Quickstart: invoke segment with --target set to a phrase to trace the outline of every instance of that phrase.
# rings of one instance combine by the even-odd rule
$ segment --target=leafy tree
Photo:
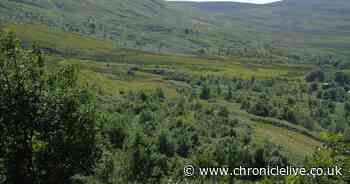
[[[155,94],[155,95],[158,99],[163,100],[166,98],[164,92],[162,88],[157,88]]]
[[[350,80],[349,76],[342,72],[336,72],[335,75],[335,82],[336,82],[339,84],[337,85],[344,86],[349,83],[349,79]]]
[[[273,110],[274,110],[273,106],[269,103],[268,104],[265,100],[259,99],[257,103],[253,105],[249,111],[249,112],[258,116],[266,117],[271,116],[275,115],[274,114]]]
[[[344,133],[344,141],[346,142],[350,142],[350,128],[349,127],[345,129],[343,135]]]
[[[136,181],[134,180],[141,182],[150,177],[151,173],[150,168],[150,159],[148,153],[146,149],[146,143],[144,139],[141,134],[136,134],[134,141],[130,149],[131,150],[130,167],[130,179]]]
[[[222,106],[219,108],[218,115],[218,116],[227,118],[228,116],[229,118],[229,113],[230,113],[227,108],[226,106]]]
[[[169,136],[164,132],[162,132],[158,137],[158,146],[159,152],[168,156],[168,157],[172,157],[174,155],[175,151],[175,145],[171,140]]]
[[[221,95],[222,91],[220,84],[218,84],[217,87],[216,91],[218,95]]]
[[[205,100],[206,100],[210,99],[210,95],[211,95],[210,93],[210,89],[208,85],[207,84],[203,84],[201,90],[200,97],[200,99]]]
[[[76,88],[76,70],[72,67],[65,67],[53,74],[49,74],[45,69],[43,57],[39,49],[35,47],[28,51],[21,49],[20,44],[11,33],[0,33],[0,148],[0,152],[7,172],[6,183],[22,184],[43,183],[55,184],[71,182],[71,177],[77,174],[91,174],[96,160],[99,156],[99,149],[97,145],[96,114],[91,94],[87,91]]]
[[[181,129],[180,132],[182,133],[178,136],[177,141],[177,145],[176,152],[181,156],[186,158],[187,157],[188,157],[191,151],[192,145],[193,144],[191,139],[191,135],[190,132],[186,131],[185,129]]]
[[[227,93],[225,97],[226,100],[232,100],[233,98],[233,90],[232,86],[229,86],[228,92]]]
[[[138,98],[144,102],[149,98],[148,96],[145,92],[141,91],[140,93],[139,91]]]
[[[100,121],[103,122],[103,126],[102,130],[104,134],[107,138],[112,146],[115,148],[119,148],[119,149],[123,148],[124,144],[124,141],[125,143],[128,136],[128,133],[126,129],[122,123],[120,123],[121,121],[114,116],[107,114],[104,117],[103,115]]]
[[[146,184],[151,183],[158,183],[162,176],[166,175],[167,169],[167,164],[166,160],[163,155],[158,154],[154,148],[142,134],[137,133],[131,146],[129,149],[131,153],[130,154],[130,165],[129,180],[139,182],[137,183],[142,183]]]
[[[96,32],[96,24],[92,22],[88,23],[88,28],[89,34],[95,34]]]
[[[348,151],[350,146],[348,142],[345,142],[342,136],[338,135],[326,135],[325,139],[327,140],[325,146],[317,150],[312,158],[308,161],[307,166],[309,168],[334,168],[336,165],[338,168],[342,168],[342,175],[335,175],[335,171],[333,175],[326,175],[314,177],[304,176],[294,176],[286,178],[286,184],[292,183],[305,184],[344,184],[350,182],[349,172],[350,166],[350,159]]]
[[[218,157],[216,159],[219,165],[226,165],[230,167],[231,168],[235,168],[240,166],[242,162],[242,158],[241,160],[243,154],[241,148],[240,142],[237,141],[235,133],[233,129],[231,129],[230,134],[219,142],[216,149],[216,154],[214,154]],[[235,176],[230,176],[228,183],[235,183]]]
[[[346,119],[349,119],[350,117],[350,102],[346,102],[344,106],[344,113],[345,111],[344,115]]]
[[[305,78],[306,81],[309,82],[323,82],[325,79],[325,74],[322,70],[318,69],[313,71],[312,71],[307,74]]]

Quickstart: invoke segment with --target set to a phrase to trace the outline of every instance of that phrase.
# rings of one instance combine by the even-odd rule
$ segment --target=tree
[[[165,93],[164,92],[162,88],[157,88],[155,92],[155,95],[159,100],[164,101],[162,100],[166,99]]]
[[[227,118],[228,117],[229,117],[230,112],[228,110],[226,106],[221,106],[223,107],[220,107],[218,112],[218,116]]]
[[[241,148],[242,147],[235,134],[237,133],[232,129],[231,129],[229,135],[222,139],[217,146],[216,151],[217,158],[216,159],[219,165],[226,165],[231,169],[238,167],[242,164],[242,159],[241,159],[243,155]],[[236,178],[235,177],[237,176],[230,176],[228,180],[229,180],[228,183],[231,184],[235,183]]]
[[[344,115],[346,119],[349,119],[350,117],[350,102],[346,102],[344,106]]]
[[[222,91],[220,84],[218,84],[217,86],[216,93],[217,91],[217,95],[221,95]]]
[[[306,75],[305,80],[308,82],[323,82],[325,79],[325,75],[323,71],[318,69],[319,70],[315,70],[310,72]]]
[[[96,32],[96,24],[92,22],[88,23],[88,26],[89,34],[95,34]]]
[[[318,90],[318,83],[317,82],[313,82],[311,83],[310,83],[309,87],[309,91],[310,93],[314,92]]]
[[[146,143],[144,139],[141,134],[136,134],[134,141],[130,149],[131,150],[130,165],[130,179],[136,181],[142,182],[149,178],[151,174],[150,167],[150,160],[149,155],[146,149]]]
[[[161,133],[158,137],[158,148],[160,153],[164,154],[169,157],[172,157],[174,155],[175,151],[175,144],[174,144],[166,133],[167,132],[161,132]]]
[[[91,94],[87,91],[76,88],[76,70],[72,67],[64,67],[53,74],[49,74],[45,69],[43,57],[37,46],[27,51],[20,48],[20,42],[16,40],[12,33],[0,33],[0,154],[4,162],[4,166],[7,171],[6,183],[22,184],[43,183],[55,184],[62,183],[70,183],[72,176],[78,174],[90,174],[99,155],[99,150],[97,146],[96,114]]]
[[[257,103],[252,106],[249,111],[249,112],[258,116],[266,117],[270,116],[272,117],[274,115],[273,111],[274,109],[272,105],[271,104],[266,102],[265,100],[259,99]]]
[[[338,85],[343,86],[344,86],[349,83],[349,76],[342,72],[336,72],[335,75],[335,82],[339,83],[338,84]]]
[[[207,84],[203,84],[202,87],[200,95],[200,99],[204,100],[208,100],[210,97],[210,89]]]
[[[168,168],[166,161],[165,156],[158,154],[156,148],[148,142],[144,135],[137,133],[132,144],[130,148],[129,148],[131,153],[130,157],[130,161],[129,176],[131,181],[135,181],[138,183],[142,183],[146,184],[151,183],[160,183],[161,176],[166,175]]]
[[[350,144],[344,140],[342,136],[338,135],[326,135],[324,138],[326,141],[325,145],[317,150],[312,158],[307,163],[307,168],[333,168],[336,166],[341,169],[342,175],[336,175],[336,172],[333,171],[333,175],[324,175],[315,177],[303,176],[293,176],[286,178],[289,181],[294,181],[292,182],[285,182],[288,183],[313,184],[344,184],[350,182],[349,172],[350,166],[350,161],[349,152]]]
[[[128,136],[128,133],[125,127],[124,121],[125,122],[127,122],[126,118],[122,116],[117,116],[106,113],[99,115],[101,116],[100,121],[103,122],[103,126],[101,129],[106,137],[109,141],[113,148],[117,148],[122,149],[126,140]]]
[[[225,97],[226,100],[232,100],[233,98],[233,90],[232,86],[229,86],[228,92]]]

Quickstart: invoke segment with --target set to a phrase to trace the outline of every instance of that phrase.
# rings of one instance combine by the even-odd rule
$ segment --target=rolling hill
[[[258,5],[239,3],[217,2],[198,3],[184,2],[167,2],[160,0],[147,0],[143,1],[135,0],[124,1],[120,0],[102,0],[98,1],[88,0],[74,0],[70,1],[44,0],[35,1],[31,0],[5,0],[0,2],[0,13],[2,22],[37,24],[43,24],[53,27],[58,27],[70,32],[74,32],[103,39],[110,39],[125,47],[154,52],[181,53],[199,55],[217,55],[218,49],[225,48],[231,49],[235,56],[240,52],[239,48],[247,48],[253,50],[267,50],[266,45],[275,51],[269,54],[291,57],[287,54],[280,54],[287,51],[299,55],[306,55],[312,53],[316,55],[327,55],[336,53],[342,56],[349,56],[348,47],[349,49],[350,22],[349,18],[350,2],[343,0],[328,1],[324,0],[312,0],[308,1],[290,0],[263,5]]]
[[[247,30],[258,35],[260,39],[271,40],[279,43],[278,47],[286,47],[294,49],[301,48],[314,48],[324,50],[333,51],[347,55],[347,49],[349,48],[350,22],[349,16],[350,8],[350,2],[345,0],[337,0],[333,1],[321,0],[312,0],[308,1],[296,0],[286,0],[279,2],[263,5],[255,5],[238,3],[222,2],[205,2],[201,3],[181,2],[174,2],[175,5],[182,8],[190,7],[202,13],[201,15],[210,15],[208,19],[215,23],[219,26],[231,31],[236,35],[240,35],[242,33],[233,31],[238,27],[242,27]]]
[[[8,147],[0,150],[0,167],[0,180],[3,173],[11,180],[18,177],[12,177],[12,151],[19,148],[17,139],[21,140],[23,132],[29,132],[28,147],[35,154],[28,154],[28,170],[39,181],[56,180],[56,172],[69,182],[51,182],[56,183],[159,183],[185,182],[205,183],[281,183],[300,182],[303,178],[285,177],[213,177],[202,177],[184,178],[183,166],[192,162],[196,167],[227,166],[231,167],[241,165],[257,168],[292,165],[309,168],[313,162],[347,166],[348,156],[345,152],[336,157],[329,157],[336,152],[343,152],[343,142],[350,140],[350,64],[346,60],[349,55],[350,2],[342,0],[327,1],[323,0],[290,0],[264,5],[221,2],[201,3],[179,2],[167,2],[158,0],[0,0],[0,76],[1,107],[6,113],[0,113],[1,134],[0,144]],[[90,152],[80,148],[87,145],[83,135],[95,135],[99,152],[91,166],[91,173],[85,173],[85,168],[66,176],[66,169],[53,170],[51,166],[82,165],[81,155]],[[77,120],[77,113],[70,108],[76,103],[78,111],[89,111],[88,115],[96,126],[91,134],[69,133]],[[327,177],[324,183],[346,183],[347,179]],[[52,160],[61,160],[47,164],[47,154],[52,152]],[[79,153],[73,159],[65,159],[71,151]],[[74,126],[78,129],[85,129],[86,121]],[[35,88],[48,88],[36,95]],[[70,146],[70,142],[79,142],[78,146]],[[24,130],[11,134],[18,127]],[[333,140],[337,149],[332,150]]]

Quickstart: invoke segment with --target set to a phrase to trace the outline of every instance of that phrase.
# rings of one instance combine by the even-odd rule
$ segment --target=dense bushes
[[[120,98],[118,107],[111,106],[109,111],[114,111],[113,108],[118,108],[119,114],[110,114],[119,118],[121,114],[128,114],[128,119],[124,119],[123,123],[113,118],[107,119],[105,123],[113,125],[119,128],[113,128],[116,137],[122,137],[126,136],[123,142],[123,146],[115,146],[114,139],[110,138],[111,131],[106,131],[109,144],[104,152],[111,152],[110,157],[115,157],[114,153],[120,153],[125,159],[122,161],[113,161],[114,165],[119,163],[119,168],[113,168],[111,174],[116,170],[121,168],[129,170],[127,176],[123,178],[123,182],[133,181],[139,183],[161,183],[168,180],[179,181],[183,176],[183,166],[187,163],[192,163],[198,166],[228,166],[233,167],[242,164],[253,167],[256,166],[267,166],[267,164],[288,164],[286,154],[280,150],[282,149],[270,143],[257,144],[253,141],[252,128],[245,123],[231,116],[230,110],[223,106],[206,106],[202,105],[199,99],[193,99],[190,94],[184,94],[184,96],[171,99],[167,98],[162,95],[154,95],[159,94],[159,90],[152,92],[144,93],[134,96],[138,93],[126,94]],[[258,179],[254,177],[244,177],[240,178],[223,178],[223,181],[230,180],[241,180],[252,181]],[[89,180],[103,183],[100,174],[98,173]],[[118,125],[110,122],[119,122],[119,124],[127,124],[128,127]],[[199,179],[204,181],[206,177]],[[115,171],[117,175],[120,171]]]
[[[96,125],[97,119],[93,97],[87,90],[77,88],[75,68],[67,66],[59,69],[53,73],[47,73],[40,50],[36,46],[29,50],[23,50],[18,42],[11,33],[0,33],[0,157],[4,162],[5,178],[6,183],[15,184],[24,183],[28,184],[35,183],[72,183],[72,175],[90,175],[94,168],[95,162],[99,157],[100,151],[98,143],[98,134]]]
[[[318,69],[318,70],[311,71],[311,72],[306,75],[305,80],[308,82],[323,82],[325,79],[325,75],[323,71]]]

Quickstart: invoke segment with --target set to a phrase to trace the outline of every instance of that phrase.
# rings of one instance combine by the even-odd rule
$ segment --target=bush
[[[325,79],[325,74],[322,70],[318,69],[313,71],[312,71],[308,73],[305,77],[305,80],[308,82],[323,82]]]

